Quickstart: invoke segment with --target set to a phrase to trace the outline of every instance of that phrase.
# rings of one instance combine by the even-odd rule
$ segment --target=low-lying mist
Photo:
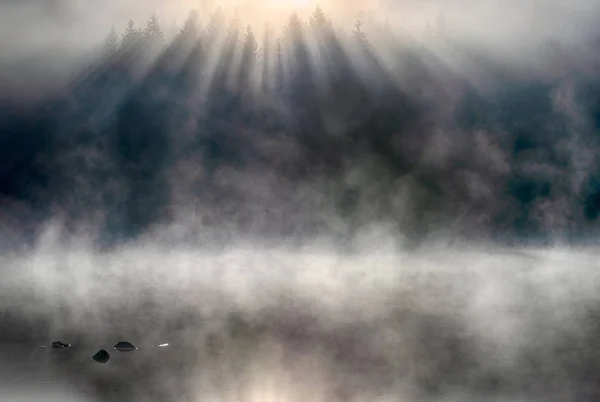
[[[39,245],[28,253],[3,258],[2,294],[3,318],[3,369],[23,384],[13,395],[35,395],[26,378],[52,374],[48,395],[70,395],[77,400],[242,400],[404,401],[408,400],[591,401],[598,397],[598,287],[600,283],[594,249],[513,249],[430,246],[417,251],[402,251],[393,245],[395,240],[380,231],[376,244],[363,243],[350,253],[339,252],[324,239],[300,246],[257,246],[247,240],[233,241],[218,250],[161,245],[154,242],[140,242],[108,252],[97,251],[80,238],[67,241],[50,228]],[[129,354],[115,353],[104,367],[90,358],[101,347],[107,348],[125,338],[141,348]],[[73,342],[73,350],[37,349],[52,338]],[[169,341],[170,347],[158,350],[151,345]]]

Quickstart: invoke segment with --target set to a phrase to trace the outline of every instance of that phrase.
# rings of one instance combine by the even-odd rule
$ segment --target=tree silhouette
[[[276,40],[276,45],[275,76],[275,87],[278,93],[282,92],[284,80],[284,60],[282,40],[281,36],[278,36]]]
[[[273,35],[271,26],[267,23],[264,30],[262,44],[262,57],[261,61],[262,65],[261,78],[262,90],[264,94],[270,91],[274,88],[273,84],[275,81],[272,76],[273,68],[273,62],[272,47]]]
[[[130,49],[139,43],[142,38],[142,31],[135,27],[135,22],[132,20],[130,20],[127,25],[126,29],[122,36],[122,40],[121,44],[123,49]]]
[[[292,46],[298,42],[303,41],[304,29],[304,24],[299,14],[295,12],[290,15],[283,29],[283,36],[287,44]]]
[[[114,26],[111,29],[111,30],[105,39],[104,43],[103,54],[106,56],[110,56],[115,55],[119,48],[119,36]]]
[[[206,42],[209,47],[214,51],[216,47],[220,46],[224,38],[226,28],[226,19],[224,14],[221,8],[217,8],[210,16],[209,21],[206,28]]]
[[[325,14],[319,4],[313,12],[310,17],[309,23],[312,31],[319,36],[325,35],[329,35],[333,33],[333,26],[331,21]]]
[[[161,27],[157,16],[155,12],[153,12],[147,22],[146,27],[144,31],[144,38],[150,49],[156,51],[162,48],[165,44],[165,40],[164,33]]]
[[[597,75],[581,79],[566,67],[562,73],[571,77],[569,103],[577,103],[581,119],[576,122],[561,96],[564,80],[516,78],[480,54],[465,47],[455,49],[474,69],[486,72],[486,93],[449,67],[425,45],[394,34],[388,25],[358,17],[350,32],[338,31],[319,5],[304,23],[298,14],[291,14],[282,30],[268,26],[259,40],[251,26],[241,27],[239,14],[226,15],[218,8],[210,14],[204,30],[200,30],[198,12],[191,11],[173,39],[166,41],[156,13],[151,15],[142,31],[130,20],[120,39],[113,28],[103,41],[98,59],[62,93],[17,117],[0,111],[0,122],[8,121],[6,132],[32,143],[31,149],[15,159],[0,147],[10,168],[0,170],[0,189],[11,196],[31,200],[37,197],[37,206],[60,201],[78,220],[86,209],[107,209],[107,227],[141,231],[162,219],[171,194],[189,194],[200,203],[216,208],[209,219],[232,223],[237,215],[224,204],[251,203],[251,195],[227,181],[229,172],[273,171],[290,190],[298,183],[312,184],[311,179],[336,189],[328,196],[346,219],[384,219],[409,229],[414,240],[426,235],[435,222],[449,223],[457,214],[475,210],[489,226],[484,229],[526,237],[531,233],[544,237],[554,210],[567,211],[556,219],[569,220],[568,230],[592,229],[600,211],[596,156],[600,141],[595,134],[600,123]],[[368,185],[371,196],[365,197],[361,186],[345,184],[350,165],[359,169],[366,162],[378,174]],[[386,189],[407,182],[406,210],[400,210]],[[573,157],[565,139],[574,137],[585,145],[585,164]],[[172,170],[190,175],[180,183],[168,182]],[[432,149],[439,137],[453,143],[443,152]],[[124,191],[102,190],[114,179]],[[577,170],[579,186],[566,178]],[[39,189],[49,184],[57,193],[52,195]],[[385,66],[374,50],[385,50]],[[361,207],[373,212],[370,218],[362,216]],[[289,201],[294,208],[304,209],[302,204]]]
[[[235,51],[236,47],[238,46],[241,34],[242,25],[242,21],[237,10],[236,9],[230,21],[227,29],[226,38],[225,49]]]
[[[256,64],[259,47],[252,29],[249,24],[246,28],[243,45],[242,56],[240,71],[240,84],[242,88],[247,89],[252,85],[252,76]]]
[[[255,36],[251,26],[247,25],[244,38],[243,51],[244,59],[249,61],[253,63],[256,61],[256,56],[258,52],[259,47]]]
[[[370,44],[369,43],[366,33],[361,29],[363,25],[362,21],[358,20],[355,22],[355,26],[352,32],[352,37],[359,46],[359,47],[364,48],[368,48]]]
[[[187,19],[185,21],[182,29],[179,34],[182,39],[187,43],[194,42],[197,38],[199,33],[198,28],[198,24],[199,16],[197,10],[192,10],[188,15]]]
[[[292,13],[283,29],[283,43],[285,67],[284,71],[288,78],[286,81],[299,83],[303,81],[310,69],[308,62],[304,25],[303,21],[297,13]]]

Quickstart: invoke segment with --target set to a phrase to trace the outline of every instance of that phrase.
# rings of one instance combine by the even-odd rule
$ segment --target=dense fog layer
[[[271,400],[408,400],[591,401],[597,398],[598,311],[596,250],[515,250],[431,247],[415,253],[399,252],[389,245],[389,238],[381,233],[378,242],[355,254],[339,254],[321,241],[302,247],[256,247],[250,242],[237,242],[218,252],[140,244],[106,254],[94,252],[81,243],[58,246],[50,233],[34,254],[3,260],[3,266],[12,273],[12,281],[3,280],[4,328],[21,329],[20,333],[5,331],[2,335],[3,366],[14,394],[22,397],[35,395],[35,383],[49,395],[69,396],[75,400],[204,400],[208,399]],[[129,355],[116,352],[105,366],[92,362],[91,355],[101,347],[107,348],[124,338],[140,347]],[[76,346],[71,350],[38,349],[37,345],[51,339],[69,339]],[[155,349],[152,344],[169,341],[169,348]]]

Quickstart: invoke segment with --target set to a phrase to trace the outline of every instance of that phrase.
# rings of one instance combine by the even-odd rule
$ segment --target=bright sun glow
[[[309,0],[268,0],[268,2],[272,4],[269,5],[281,8],[286,8],[307,7],[313,1]]]
[[[296,9],[304,9],[309,7],[316,6],[316,2],[312,0],[264,0],[260,3],[262,3],[262,7],[267,8],[275,9],[284,10],[290,11]]]
[[[298,7],[307,7],[309,3],[309,0],[293,0],[293,3]]]
[[[204,2],[196,0],[185,0],[178,2],[174,0],[170,0],[165,4],[165,8],[169,11],[178,14],[177,19],[181,20],[185,19],[190,9],[198,7],[201,14],[205,14],[209,13],[218,7],[222,9],[227,13],[231,13],[235,10],[243,20],[257,27],[262,25],[267,22],[277,25],[279,23],[286,20],[292,12],[297,12],[304,18],[313,9],[319,5],[329,14],[335,13],[338,7],[332,7],[333,2],[330,0],[217,0],[204,0]],[[201,6],[197,6],[200,2]]]

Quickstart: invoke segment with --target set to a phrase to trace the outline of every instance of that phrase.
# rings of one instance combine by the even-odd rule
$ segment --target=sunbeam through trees
[[[592,60],[529,77],[444,36],[443,22],[419,41],[363,14],[339,28],[318,5],[306,19],[294,12],[279,31],[268,26],[256,31],[236,13],[227,16],[220,7],[206,15],[191,11],[174,37],[168,38],[156,12],[141,24],[130,20],[121,34],[111,28],[95,61],[75,76],[65,90],[27,109],[15,109],[3,115],[6,141],[24,142],[19,155],[5,155],[2,179],[3,204],[24,202],[37,221],[59,216],[68,224],[94,225],[106,239],[132,238],[154,226],[174,223],[231,226],[232,230],[265,235],[287,233],[315,235],[349,231],[376,222],[390,222],[409,239],[419,241],[437,232],[475,239],[547,242],[581,240],[596,233],[595,219],[598,214],[597,157],[598,104],[594,94],[600,78],[589,70]],[[549,51],[545,60],[550,65],[566,64],[568,55]],[[13,152],[9,142],[1,149]]]

